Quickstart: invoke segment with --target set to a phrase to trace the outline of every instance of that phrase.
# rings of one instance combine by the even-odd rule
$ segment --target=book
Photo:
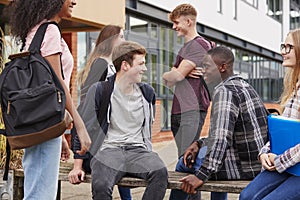
[[[296,119],[293,119],[277,115],[272,115],[272,114],[268,116],[268,126],[269,136],[271,148],[271,152],[278,155],[283,153],[288,149],[300,143],[300,120]],[[287,169],[286,172],[293,174],[293,175],[300,176],[300,163],[297,164]]]

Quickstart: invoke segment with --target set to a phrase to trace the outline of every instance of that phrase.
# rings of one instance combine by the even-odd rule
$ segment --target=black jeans
[[[184,113],[178,114],[172,114],[171,117],[171,128],[176,144],[178,151],[178,158],[182,155],[183,155],[185,151],[191,144],[193,142],[199,139],[202,127],[204,123],[207,113],[207,112],[197,110],[199,111],[189,111]]]

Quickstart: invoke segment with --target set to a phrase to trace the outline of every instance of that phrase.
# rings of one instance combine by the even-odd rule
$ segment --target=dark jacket
[[[77,135],[74,136],[72,142],[72,150],[74,154],[74,159],[84,159],[84,166],[89,165],[89,161],[92,155],[94,155],[100,148],[102,144],[107,133],[110,120],[111,109],[111,103],[110,99],[113,92],[115,81],[116,75],[115,75],[108,78],[108,81],[98,82],[92,85],[88,91],[86,98],[83,104],[78,111],[82,118],[84,122],[92,141],[92,144],[89,152],[85,155],[81,156],[75,152],[80,149],[81,145],[79,139]],[[156,99],[155,95],[154,90],[150,85],[143,83],[138,83],[139,86],[142,92],[143,96],[145,119],[143,131],[143,138],[148,150],[152,150],[151,137],[151,126],[154,118],[155,104]]]

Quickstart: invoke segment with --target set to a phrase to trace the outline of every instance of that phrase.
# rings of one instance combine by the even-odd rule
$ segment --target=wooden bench
[[[247,185],[250,181],[209,181],[199,188],[200,191],[217,192],[240,193]],[[22,199],[23,195],[23,188],[24,174],[22,169],[17,169],[19,170],[14,170],[14,199]],[[145,180],[137,178],[129,177],[123,177],[118,185],[132,188],[137,187],[146,187],[147,183]],[[180,189],[181,182],[179,182],[180,179],[189,174],[185,173],[181,173],[172,171],[169,171],[168,185],[168,189]],[[61,188],[61,181],[68,181],[68,174],[72,168],[72,163],[61,163],[60,169],[58,195],[57,199],[60,199],[61,191],[60,186]],[[85,182],[91,183],[91,175],[87,174]]]

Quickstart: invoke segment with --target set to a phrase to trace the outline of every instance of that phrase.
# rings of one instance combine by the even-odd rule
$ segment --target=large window
[[[151,84],[154,88],[161,105],[161,129],[163,130],[170,129],[170,114],[172,103],[174,88],[167,88],[164,84],[162,78],[163,73],[170,70],[175,61],[177,53],[185,41],[181,38],[177,37],[176,33],[169,24],[163,24],[145,18],[141,18],[127,14],[127,26],[128,40],[132,40],[143,44],[147,50],[147,65],[148,71],[143,80]],[[235,55],[234,72],[240,75],[252,85],[253,85],[264,101],[271,102],[277,101],[281,92],[282,86],[283,68],[279,67],[281,64],[270,59],[259,56],[245,50],[229,46]],[[219,43],[218,45],[229,45]],[[257,4],[253,1],[254,5]]]

